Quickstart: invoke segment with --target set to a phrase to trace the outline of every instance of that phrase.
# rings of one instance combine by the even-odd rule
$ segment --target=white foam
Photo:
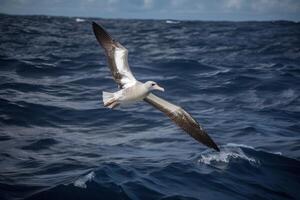
[[[282,156],[283,155],[282,152],[271,152],[276,155],[281,155]]]
[[[74,182],[74,186],[82,188],[86,188],[87,187],[86,183],[90,181],[95,177],[95,173],[94,172],[90,172],[90,173],[82,177],[80,177]]]
[[[76,18],[76,22],[85,22],[85,20],[80,18]]]
[[[248,162],[253,165],[257,165],[261,162],[258,162],[260,161],[246,155],[240,147],[241,147],[250,148],[247,146],[248,145],[243,145],[235,144],[231,143],[224,146],[221,150],[221,152],[217,152],[207,151],[202,154],[200,159],[197,161],[217,168],[222,169],[226,168],[231,161],[238,160],[244,160]],[[251,149],[255,149],[252,147],[250,147]]]
[[[180,23],[180,21],[166,20],[166,23],[171,24],[176,24]]]

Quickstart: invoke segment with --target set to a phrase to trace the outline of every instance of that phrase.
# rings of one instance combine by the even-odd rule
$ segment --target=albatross
[[[133,103],[139,101],[145,101],[164,113],[178,126],[199,142],[218,151],[220,151],[217,145],[195,119],[186,111],[181,107],[171,103],[153,94],[152,91],[156,90],[164,92],[164,88],[163,88],[153,81],[141,82],[136,79],[130,69],[128,62],[128,50],[117,41],[111,37],[111,35],[100,25],[94,22],[93,21],[92,25],[95,36],[98,42],[103,48],[107,57],[108,65],[111,71],[113,78],[118,85],[120,90],[113,93],[104,91],[102,94],[104,107],[112,109],[122,104]]]

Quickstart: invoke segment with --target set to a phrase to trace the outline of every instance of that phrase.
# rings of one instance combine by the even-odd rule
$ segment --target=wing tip
[[[94,21],[92,21],[92,26],[94,30],[99,29],[103,29],[99,24]]]
[[[218,152],[220,152],[220,151],[219,147],[215,144],[211,147]]]
[[[105,49],[105,47],[109,47],[109,43],[110,45],[113,41],[112,37],[110,35],[104,28],[104,27],[94,21],[92,21],[92,26],[94,34],[100,45],[102,45]]]
[[[92,27],[94,28],[99,25],[94,21],[92,21]]]
[[[99,24],[94,21],[92,21],[92,25],[95,26],[101,26]]]
[[[217,151],[218,152],[220,152],[220,148],[218,146],[210,136],[205,132],[206,136],[208,140],[206,144],[207,146]]]
[[[202,143],[206,145],[206,146],[215,150],[218,152],[220,152],[220,148],[218,146],[210,136],[205,132],[206,141],[204,142],[205,141],[201,141]]]
[[[98,30],[102,30],[103,28],[98,24],[94,21],[92,21],[92,26],[95,34],[96,34]]]

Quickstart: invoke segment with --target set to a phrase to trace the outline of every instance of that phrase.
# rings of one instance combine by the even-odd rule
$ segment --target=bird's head
[[[147,87],[149,91],[158,90],[164,92],[164,88],[160,87],[156,82],[152,81],[148,81],[145,83],[146,89]]]

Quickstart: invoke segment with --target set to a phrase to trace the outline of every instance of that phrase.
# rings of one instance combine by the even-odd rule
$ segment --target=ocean
[[[37,200],[68,199],[81,200],[118,199],[205,200],[248,199],[300,199],[300,23],[288,21],[242,22],[187,21],[157,20],[133,20],[65,17],[0,15],[0,200]],[[220,147],[220,153],[200,144],[179,128],[162,113],[144,102],[111,110],[102,106],[102,91],[117,91],[117,86],[111,77],[103,50],[98,44],[93,34],[91,25],[92,21],[102,24],[115,38],[129,50],[129,63],[134,74],[141,81],[153,80],[165,88],[165,92],[154,92],[159,96],[182,107],[194,116]]]

